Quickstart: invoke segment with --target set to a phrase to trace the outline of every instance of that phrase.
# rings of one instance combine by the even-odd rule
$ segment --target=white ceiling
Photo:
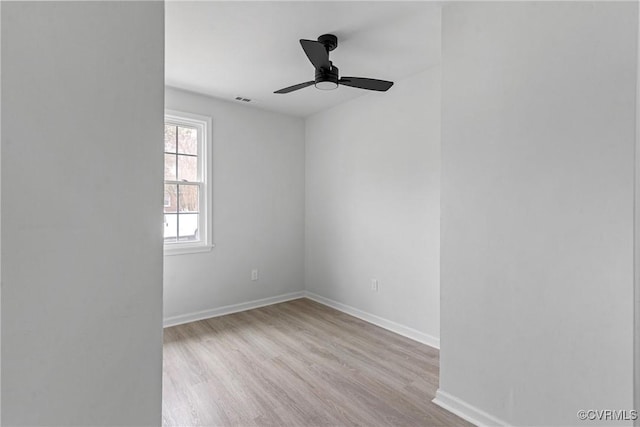
[[[342,86],[332,91],[321,91],[312,86],[289,94],[273,94],[274,90],[314,79],[314,69],[299,45],[299,38],[315,40],[320,34],[331,33],[338,37],[338,48],[329,55],[342,76],[365,77],[396,81],[437,64],[440,60],[440,7],[437,3],[383,1],[278,2],[270,1],[168,1],[166,5],[166,85],[230,100],[242,96],[254,100],[248,105],[298,116],[306,116],[362,95],[384,96],[384,94]]]

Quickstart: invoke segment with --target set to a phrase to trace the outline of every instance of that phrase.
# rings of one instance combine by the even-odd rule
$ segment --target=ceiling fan
[[[301,39],[300,43],[306,55],[315,68],[315,80],[309,81],[281,89],[273,93],[279,94],[286,94],[313,85],[318,89],[325,90],[330,90],[335,89],[340,85],[375,91],[387,91],[394,83],[389,81],[368,78],[356,77],[345,77],[339,78],[339,71],[329,59],[329,52],[335,49],[338,44],[338,40],[336,36],[331,34],[326,34],[318,37],[317,41]]]

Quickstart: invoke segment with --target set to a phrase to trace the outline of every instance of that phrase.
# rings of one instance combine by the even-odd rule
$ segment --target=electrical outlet
[[[252,269],[251,274],[251,280],[253,281],[257,281],[258,279],[258,269]]]
[[[375,292],[378,292],[379,288],[378,284],[378,280],[376,279],[372,279],[371,282],[371,290]]]

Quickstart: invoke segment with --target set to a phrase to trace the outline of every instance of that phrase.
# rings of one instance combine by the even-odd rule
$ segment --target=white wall
[[[311,292],[426,334],[436,346],[439,335],[439,274],[440,68],[436,67],[397,82],[388,92],[368,94],[308,118],[306,124],[306,289]],[[371,279],[379,280],[379,292],[371,291]]]
[[[301,291],[304,287],[304,121],[300,119],[171,88],[166,89],[166,108],[212,117],[213,135],[213,242],[215,246],[211,252],[165,257],[164,280],[165,321],[175,322],[177,317],[196,312]],[[259,268],[259,281],[251,281],[251,268]]]
[[[636,137],[635,160],[635,216],[634,221],[635,233],[634,253],[635,257],[634,264],[634,298],[635,302],[634,307],[634,371],[634,407],[640,414],[640,172],[640,70],[640,27],[638,33],[637,51],[636,86]],[[633,423],[636,427],[640,426],[640,417]],[[640,16],[640,8],[638,8],[638,13]]]
[[[1,322],[2,317],[1,313],[1,309],[2,305],[1,300],[2,278],[1,269],[2,264],[1,259],[1,226],[0,229],[0,386],[2,382],[1,369],[2,364],[1,359],[2,350],[1,349],[1,329],[2,331]],[[0,83],[1,81],[1,71],[2,67],[1,65],[2,61],[1,48],[2,45],[1,40],[2,28],[1,21],[2,23],[1,14],[2,8],[0,4]],[[0,225],[1,223],[1,183],[1,155],[0,158]],[[1,101],[2,97],[1,92],[1,83],[0,85],[0,140],[1,138],[1,115]],[[1,385],[0,387],[0,425],[2,420],[1,409],[1,404],[2,400],[1,393]],[[1,152],[1,143],[0,145],[0,154]]]
[[[162,163],[163,83],[163,3],[157,2],[2,2],[2,248],[2,425],[160,425],[161,418],[162,310],[162,237],[159,232],[162,221]]]
[[[442,214],[441,281],[442,304],[440,397],[454,397],[511,425],[598,425],[594,421],[580,421],[575,414],[580,409],[632,409],[633,402],[633,204],[638,5],[630,2],[505,3],[450,4],[443,8]]]

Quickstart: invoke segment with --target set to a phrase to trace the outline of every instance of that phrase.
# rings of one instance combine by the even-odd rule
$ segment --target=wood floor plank
[[[437,350],[307,299],[300,299],[288,302],[165,329],[164,343],[162,424],[166,426],[311,426],[445,426],[466,427],[470,424],[431,403],[438,385],[439,366]]]

